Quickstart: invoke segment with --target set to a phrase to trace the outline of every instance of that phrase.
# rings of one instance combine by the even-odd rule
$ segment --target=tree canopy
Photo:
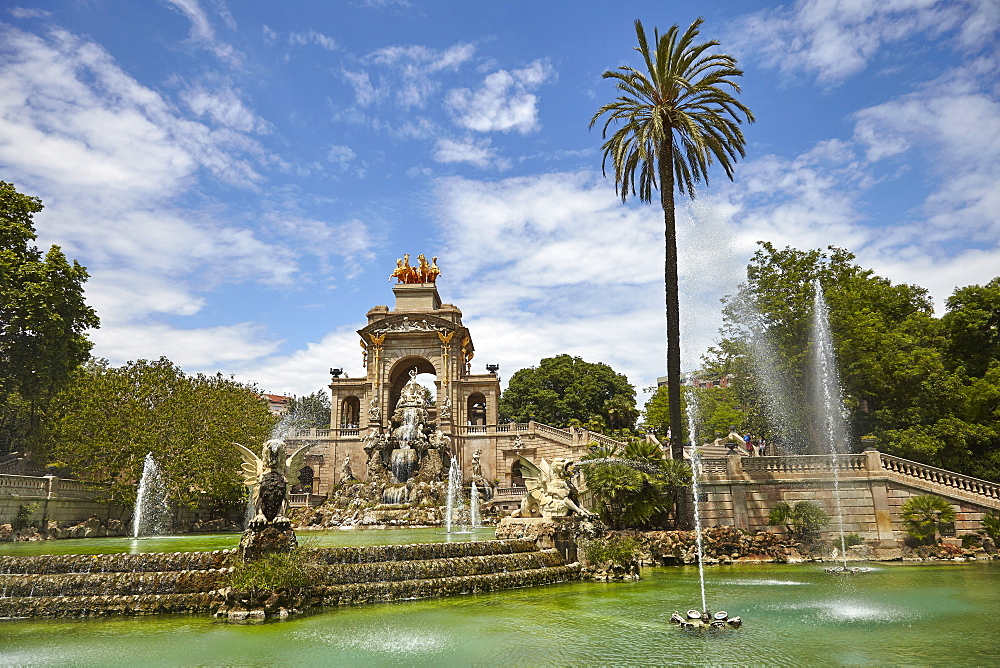
[[[895,284],[858,265],[850,252],[832,246],[826,251],[779,250],[763,241],[748,267],[747,280],[736,295],[726,298],[722,341],[707,360],[713,373],[733,373],[737,402],[746,413],[748,429],[766,436],[789,452],[814,451],[819,423],[808,408],[812,403],[807,390],[811,333],[813,279],[819,278],[829,309],[830,325],[842,388],[852,448],[859,449],[861,437],[871,437],[882,451],[978,477],[1000,480],[1000,362],[995,354],[999,340],[995,326],[1000,318],[1000,278],[982,286],[961,287],[947,302],[947,312],[936,319],[927,290],[915,285]]]
[[[302,429],[330,429],[331,411],[331,399],[328,391],[321,389],[302,397],[292,396],[289,401],[288,413],[282,421],[283,425],[289,428]]]
[[[542,359],[538,366],[520,370],[513,374],[499,401],[500,418],[520,422],[533,420],[559,427],[579,425],[599,431],[629,429],[634,428],[637,417],[635,389],[624,374],[617,373],[605,363],[590,363],[564,353],[555,357]]]
[[[19,193],[12,184],[0,180],[0,452],[40,448],[43,419],[50,398],[68,383],[72,371],[88,359],[92,345],[85,332],[99,326],[97,315],[84,301],[83,285],[88,277],[86,270],[76,262],[70,263],[57,245],[44,253],[32,243],[37,239],[32,217],[44,208],[38,198]]]
[[[103,484],[109,498],[127,505],[133,503],[145,456],[151,452],[163,472],[172,503],[192,504],[203,494],[236,503],[245,496],[239,471],[241,459],[232,442],[238,442],[255,450],[267,439],[276,421],[254,388],[220,375],[188,375],[165,357],[154,361],[140,360],[116,367],[103,360],[93,360],[75,372],[71,383],[53,401],[51,421],[52,457],[86,481]]]

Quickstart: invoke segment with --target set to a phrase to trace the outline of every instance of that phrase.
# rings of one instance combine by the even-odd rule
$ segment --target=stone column
[[[749,516],[747,508],[747,488],[741,455],[734,451],[726,456],[727,472],[730,488],[730,496],[732,500],[734,526],[744,530],[749,530]]]
[[[866,458],[866,467],[872,498],[872,506],[878,538],[882,547],[896,547],[896,541],[892,526],[892,521],[887,491],[887,480],[882,467],[880,451],[869,448],[864,451]]]

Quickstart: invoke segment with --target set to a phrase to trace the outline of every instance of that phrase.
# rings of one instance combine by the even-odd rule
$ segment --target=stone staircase
[[[209,552],[140,554],[15,556],[0,557],[0,618],[45,617],[78,617],[212,612],[221,601],[219,593],[231,568],[235,550]],[[567,565],[556,550],[539,550],[535,543],[526,539],[404,545],[332,548],[321,548],[314,551],[324,573],[313,592],[324,606],[378,602],[487,592],[574,580],[579,578],[579,564]]]

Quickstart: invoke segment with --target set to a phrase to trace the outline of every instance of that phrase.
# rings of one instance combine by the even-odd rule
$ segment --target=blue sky
[[[705,16],[702,37],[719,39],[745,70],[742,98],[759,120],[745,129],[748,151],[731,184],[719,170],[694,203],[683,201],[679,223],[685,368],[693,368],[716,336],[720,296],[733,292],[759,239],[804,249],[843,246],[883,276],[928,287],[939,306],[956,287],[985,282],[1000,274],[1000,5],[993,0],[944,2],[928,0],[757,2],[499,2],[495,3],[173,0],[130,2],[81,1],[8,3],[0,17],[0,178],[44,200],[47,208],[35,218],[42,245],[59,244],[92,273],[86,294],[103,320],[93,353],[116,362],[165,355],[191,372],[222,370],[271,392],[305,394],[325,386],[331,365],[362,374],[357,334],[370,306],[393,303],[388,276],[403,253],[439,256],[441,297],[460,306],[476,341],[475,371],[499,362],[502,376],[563,351],[615,366],[641,388],[663,375],[662,216],[657,207],[621,201],[600,169],[601,136],[587,127],[593,113],[616,94],[601,72],[636,61],[633,19],[664,29]]]

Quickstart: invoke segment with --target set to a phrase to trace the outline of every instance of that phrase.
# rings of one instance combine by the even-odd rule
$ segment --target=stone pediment
[[[365,338],[369,335],[381,336],[385,334],[434,333],[447,334],[464,328],[446,319],[437,316],[420,314],[414,315],[391,315],[369,324],[357,332]]]

